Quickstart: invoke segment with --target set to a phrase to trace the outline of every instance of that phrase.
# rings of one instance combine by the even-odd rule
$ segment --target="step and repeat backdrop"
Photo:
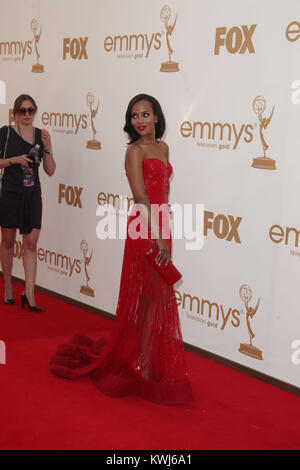
[[[203,235],[204,243],[201,249],[187,249],[186,239],[174,240],[174,261],[183,274],[183,281],[176,286],[176,295],[185,342],[293,385],[300,385],[300,194],[300,0],[153,0],[149,2],[145,0],[1,0],[0,33],[0,125],[12,123],[13,100],[22,92],[34,96],[38,106],[35,125],[50,131],[57,167],[56,175],[50,178],[41,171],[43,195],[43,224],[38,249],[38,285],[111,313],[116,312],[124,243],[121,229],[116,239],[99,237],[106,205],[115,213],[116,231],[123,226],[132,197],[123,166],[127,137],[122,130],[128,101],[141,91],[155,96],[161,103],[167,122],[165,138],[170,148],[170,158],[174,171],[171,181],[170,204],[204,205]],[[22,239],[19,234],[15,246],[14,275],[23,278]]]

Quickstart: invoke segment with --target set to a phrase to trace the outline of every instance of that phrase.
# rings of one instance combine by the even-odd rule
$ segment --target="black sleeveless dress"
[[[26,188],[23,184],[23,171],[20,164],[16,164],[5,168],[2,181],[0,200],[0,226],[7,228],[19,228],[21,234],[30,234],[33,228],[41,229],[42,207],[42,202],[41,189],[39,177],[38,164],[33,166],[35,181],[35,185]],[[7,146],[5,158],[9,158],[14,156],[18,156],[29,153],[33,145],[24,140],[11,126]],[[41,129],[35,128],[35,140],[34,144],[40,144],[39,155],[40,161],[43,157],[44,147],[41,137]],[[3,156],[8,129],[9,128],[5,126],[0,129],[0,144],[1,156]]]

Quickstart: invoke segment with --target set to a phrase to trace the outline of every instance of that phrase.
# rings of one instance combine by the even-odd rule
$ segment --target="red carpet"
[[[17,301],[15,306],[4,306],[1,297],[0,328],[0,339],[6,343],[7,363],[0,366],[0,421],[1,425],[0,449],[131,449],[171,450],[196,449],[300,449],[300,402],[299,397],[191,353],[187,352],[187,359],[196,402],[190,409],[156,405],[135,397],[113,399],[101,394],[87,376],[72,382],[52,375],[49,371],[48,363],[58,344],[67,340],[78,330],[96,339],[103,334],[108,336],[112,325],[111,321],[37,292],[38,304],[43,307],[43,314],[34,314],[20,309],[19,295],[22,287],[17,284],[15,290]]]

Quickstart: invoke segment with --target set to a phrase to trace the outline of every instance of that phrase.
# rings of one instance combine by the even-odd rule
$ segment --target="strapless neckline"
[[[142,161],[142,165],[144,165],[144,162],[149,161],[158,161],[162,164],[166,171],[170,171],[170,174],[172,174],[173,170],[173,168],[170,162],[168,160],[167,165],[160,159],[155,157],[148,157],[150,158],[146,158]],[[128,175],[126,171],[125,172],[125,173],[128,178]]]
[[[164,166],[165,168],[169,168],[168,167],[170,164],[168,160],[167,165],[160,159],[155,157],[148,157],[150,158],[145,158],[143,161],[143,163],[148,160],[157,160],[161,162]]]

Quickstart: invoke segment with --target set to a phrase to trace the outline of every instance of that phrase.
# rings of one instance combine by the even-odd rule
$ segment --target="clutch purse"
[[[168,285],[172,285],[179,281],[182,277],[182,275],[177,269],[174,265],[171,260],[167,264],[163,264],[159,265],[156,263],[155,259],[159,251],[157,246],[156,248],[152,248],[149,252],[146,253],[146,257],[151,264],[156,268],[159,273],[163,278]]]

